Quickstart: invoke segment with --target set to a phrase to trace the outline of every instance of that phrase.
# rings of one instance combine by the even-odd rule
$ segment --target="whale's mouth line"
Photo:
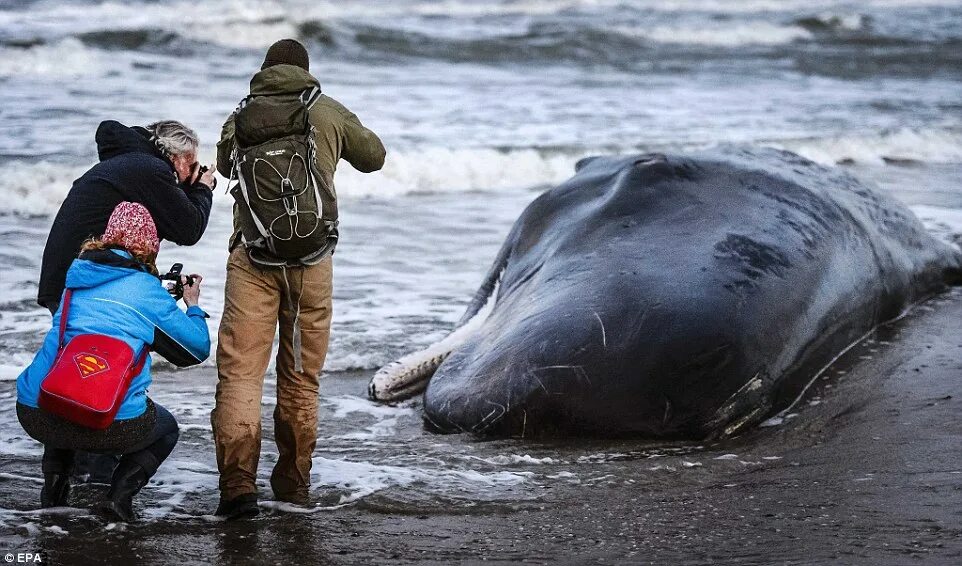
[[[909,315],[915,309],[924,303],[943,293],[943,290],[925,295],[904,307],[900,313],[892,318],[879,323],[839,351],[831,359],[815,372],[789,405],[779,411],[768,420],[783,418],[789,413],[800,403],[814,383],[830,368],[847,353],[884,327],[892,325]]]

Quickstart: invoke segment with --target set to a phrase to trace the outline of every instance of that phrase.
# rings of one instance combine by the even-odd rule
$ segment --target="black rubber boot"
[[[41,490],[40,501],[42,508],[65,506],[70,490],[70,477],[74,462],[74,451],[69,449],[53,448],[45,445],[42,460],[41,468],[44,478],[44,484]]]
[[[131,460],[121,460],[113,474],[110,490],[107,495],[107,499],[101,504],[100,509],[107,518],[122,522],[132,522],[135,518],[132,507],[132,499],[147,483],[150,476],[142,466]]]
[[[83,483],[87,483],[110,484],[113,472],[121,456],[109,454],[97,454],[80,451],[77,451],[75,455],[71,478],[76,484]]]
[[[259,509],[257,505],[257,497],[256,493],[247,493],[228,500],[221,499],[221,500],[214,514],[224,517],[229,520],[253,518],[259,514]]]
[[[44,473],[44,484],[41,490],[40,498],[42,508],[58,507],[66,505],[70,490],[70,476],[66,473]]]

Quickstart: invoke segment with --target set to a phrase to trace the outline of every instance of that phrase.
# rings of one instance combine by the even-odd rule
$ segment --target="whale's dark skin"
[[[735,433],[791,403],[822,366],[877,325],[900,315],[906,308],[960,279],[961,250],[933,238],[906,207],[865,187],[850,176],[779,150],[723,148],[687,156],[658,154],[581,160],[575,177],[538,197],[519,217],[463,321],[474,315],[500,278],[493,311],[476,333],[449,354],[431,379],[424,396],[425,421],[433,430],[497,436],[573,435],[697,439]]]

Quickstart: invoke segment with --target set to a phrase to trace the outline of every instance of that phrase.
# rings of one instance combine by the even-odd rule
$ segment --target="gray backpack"
[[[299,95],[248,96],[240,103],[234,117],[235,128],[232,177],[238,181],[230,191],[235,201],[241,237],[252,261],[266,266],[315,265],[333,251],[338,237],[337,203],[332,181],[321,174],[316,167],[314,131],[309,119],[309,110],[320,96],[320,88],[314,87]]]

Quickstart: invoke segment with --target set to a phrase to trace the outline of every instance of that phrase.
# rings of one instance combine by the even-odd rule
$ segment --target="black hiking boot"
[[[69,474],[52,473],[44,473],[44,484],[41,490],[40,496],[42,508],[59,507],[65,505],[70,492],[70,478]]]
[[[135,518],[132,507],[132,499],[146,484],[149,479],[147,472],[138,464],[131,461],[122,461],[114,471],[109,492],[106,499],[100,506],[100,511],[109,519],[124,522],[132,522]]]
[[[216,515],[224,517],[229,520],[253,518],[259,514],[259,509],[257,505],[257,497],[256,493],[241,494],[233,499],[221,500],[215,512]]]

